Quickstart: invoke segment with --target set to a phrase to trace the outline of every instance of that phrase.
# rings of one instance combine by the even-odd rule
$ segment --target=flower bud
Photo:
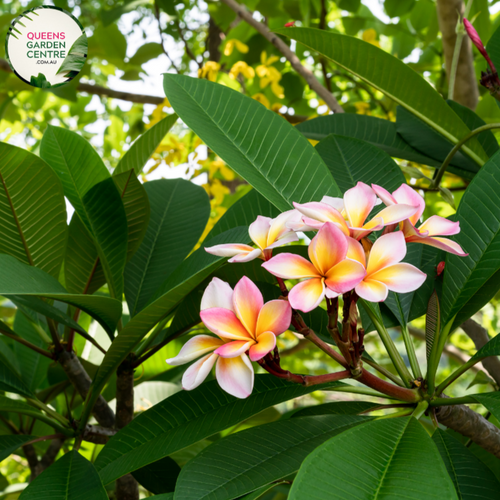
[[[472,42],[487,61],[493,73],[496,73],[496,69],[487,52],[481,40],[479,35],[475,29],[472,25],[468,20],[464,18],[463,22],[464,22],[465,29],[468,35]]]

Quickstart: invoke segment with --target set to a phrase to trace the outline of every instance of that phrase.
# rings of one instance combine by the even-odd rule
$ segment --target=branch
[[[270,31],[267,26],[253,18],[252,13],[243,5],[238,4],[235,0],[220,0],[233,10],[237,15],[254,28],[281,52],[291,64],[294,69],[305,79],[309,86],[318,96],[322,98],[329,108],[336,113],[344,113],[343,109],[335,98],[317,79],[311,71],[303,66],[294,52],[292,52],[288,45],[275,34]]]
[[[73,352],[62,351],[58,356],[58,360],[70,381],[84,400],[85,400],[92,381],[77,357]],[[104,398],[100,395],[93,409],[93,414],[99,424],[105,427],[113,428],[115,424],[115,415]]]
[[[453,430],[467,437],[480,446],[500,459],[500,429],[488,421],[483,417],[469,408],[463,405],[455,405],[453,406],[440,406],[436,411],[436,415],[440,423]]]
[[[459,103],[472,109],[477,106],[479,95],[474,66],[472,49],[470,41],[468,37],[464,37],[457,66],[454,93],[454,100]],[[462,0],[437,0],[437,10],[440,29],[442,33],[442,41],[445,59],[445,63],[448,80],[450,80],[453,55],[455,50],[455,45],[457,36],[456,31],[457,22],[459,21],[458,12],[462,17],[464,10],[464,5]]]
[[[40,463],[35,449],[32,444],[27,444],[22,447],[26,458],[31,472],[30,481],[31,482],[43,471]]]
[[[112,437],[116,434],[116,430],[93,425],[87,425],[84,431],[83,436],[83,440],[89,442],[96,444],[106,444],[109,440]]]
[[[197,64],[200,69],[203,67],[203,63],[199,62],[189,46],[185,38],[179,23],[178,21],[175,21],[175,24],[180,37],[185,47],[186,53],[190,59],[191,59]]]
[[[463,330],[473,341],[477,350],[483,347],[490,339],[486,329],[481,325],[472,319],[468,319],[460,326]],[[482,364],[487,371],[500,387],[500,361],[497,356],[490,356],[482,360]]]

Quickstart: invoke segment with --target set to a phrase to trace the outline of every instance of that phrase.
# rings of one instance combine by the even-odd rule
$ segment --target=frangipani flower
[[[411,204],[400,204],[393,206],[389,206],[381,211],[370,221],[365,222],[377,202],[377,198],[371,187],[359,181],[356,186],[345,192],[343,201],[337,198],[324,197],[321,202],[314,202],[303,204],[294,203],[295,208],[304,215],[303,222],[309,226],[319,229],[325,222],[332,222],[338,226],[345,235],[359,240],[374,231],[380,230],[384,226],[397,223],[410,217],[419,209]]]
[[[376,185],[372,185],[373,189],[379,198],[388,206],[395,206],[399,204],[412,204],[418,207],[418,211],[406,220],[402,222],[401,227],[407,242],[414,242],[429,245],[460,256],[467,256],[459,244],[451,240],[442,237],[460,233],[460,223],[451,221],[445,218],[438,216],[432,216],[420,225],[418,229],[415,226],[419,220],[425,208],[425,202],[422,196],[409,186],[403,183],[398,189],[391,194],[383,188]]]
[[[376,240],[370,251],[367,265],[365,261],[365,253],[360,243],[352,238],[349,238],[349,244],[348,257],[359,262],[366,267],[366,274],[362,281],[356,285],[355,292],[363,299],[373,302],[381,302],[387,298],[389,290],[396,292],[403,293],[414,291],[424,283],[426,275],[409,263],[400,263],[406,254],[406,247],[404,235],[400,230],[382,236]]]
[[[366,273],[362,263],[346,258],[348,247],[348,242],[346,237],[334,223],[326,222],[310,243],[308,251],[311,262],[300,256],[288,253],[281,253],[263,264],[264,268],[272,274],[283,279],[307,279],[293,287],[288,296],[291,307],[305,312],[309,312],[318,306],[324,297],[333,298],[352,289],[362,280]]]
[[[206,327],[220,338],[203,335],[196,336],[187,342],[176,357],[166,360],[170,365],[181,365],[203,356],[186,370],[182,380],[183,389],[192,390],[201,384],[216,363],[216,379],[223,390],[238,398],[247,398],[253,390],[254,372],[250,360],[257,361],[273,350],[276,344],[276,337],[288,329],[291,319],[291,308],[289,302],[282,300],[274,300],[264,304],[262,295],[254,283],[245,276],[235,286],[234,292],[228,284],[215,277],[206,289],[202,299],[200,316]]]
[[[249,234],[251,239],[258,248],[256,249],[249,245],[241,244],[223,244],[205,248],[206,251],[211,254],[224,257],[231,257],[228,262],[232,263],[237,262],[248,262],[257,258],[264,260],[270,259],[272,253],[272,249],[294,241],[298,241],[298,238],[294,231],[285,226],[287,221],[293,214],[293,211],[288,211],[281,214],[274,219],[268,217],[258,216],[256,220],[249,226]]]

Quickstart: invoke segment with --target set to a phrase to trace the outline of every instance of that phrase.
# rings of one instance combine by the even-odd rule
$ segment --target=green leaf
[[[458,500],[454,487],[434,443],[419,422],[410,416],[405,418],[375,420],[348,430],[332,438],[309,455],[302,465],[290,491],[289,500],[342,500],[352,498],[380,500],[384,498],[401,498],[417,500],[429,499],[442,500]]]
[[[188,181],[180,179],[163,179],[149,182],[144,185],[151,207],[151,216],[143,242],[132,259],[127,265],[125,271],[125,293],[131,316],[134,316],[143,309],[158,289],[186,257],[198,241],[203,232],[210,214],[210,205],[208,197],[204,189]]]
[[[239,497],[297,472],[301,464],[308,454],[328,439],[352,427],[367,422],[371,418],[348,415],[323,415],[297,418],[275,422],[255,427],[230,435],[206,448],[183,468],[177,482],[174,499],[191,500],[225,500]]]
[[[429,360],[437,336],[438,336],[441,329],[441,317],[439,301],[437,293],[435,291],[431,296],[428,304],[425,327],[426,354],[427,360]]]
[[[53,276],[58,277],[62,263],[65,249],[67,228],[66,221],[66,208],[61,183],[50,167],[38,157],[24,150],[2,142],[0,148],[0,231],[2,235],[0,239],[0,252],[14,256],[22,262],[38,267]]]
[[[54,464],[39,475],[23,492],[19,498],[25,500],[107,500],[108,496],[93,465],[76,451],[73,450],[67,453]]]
[[[51,88],[51,83],[47,80],[45,75],[43,73],[39,73],[38,76],[31,75],[30,82],[31,85],[36,87],[45,89],[46,88]]]
[[[495,381],[484,372],[483,370],[479,371],[475,374],[474,378],[467,387],[467,389],[469,389],[474,386],[477,385],[484,385],[491,384],[494,388],[495,384]]]
[[[462,122],[430,84],[403,62],[371,44],[356,38],[327,31],[307,28],[288,28],[284,30],[278,30],[277,33],[291,38],[320,53],[383,93],[405,108],[455,144],[470,132],[467,126]],[[462,150],[481,166],[487,159],[487,155],[477,140],[473,140]]]
[[[81,70],[87,59],[88,47],[87,35],[84,32],[73,44],[67,54],[56,74],[64,73],[68,73],[72,71],[79,73]]]
[[[151,42],[150,43],[146,43],[140,46],[132,57],[130,58],[129,63],[132,65],[137,65],[139,66],[163,54],[163,49],[161,43]],[[145,0],[138,0],[143,2]]]
[[[158,147],[167,133],[175,123],[178,117],[175,113],[162,119],[138,138],[120,160],[113,173],[115,175],[126,172],[133,169],[137,176],[141,173],[147,161]],[[148,44],[141,46],[139,50],[148,45]]]
[[[375,403],[360,401],[349,401],[343,402],[332,402],[304,408],[299,410],[292,415],[292,418],[305,416],[320,415],[356,415],[367,410],[374,409],[379,405]]]
[[[438,428],[433,433],[432,439],[437,447],[448,472],[454,484],[460,500],[489,500],[496,497],[500,488],[500,483],[493,473],[466,447],[448,433]]]
[[[12,392],[21,395],[25,397],[30,398],[34,397],[33,392],[26,385],[22,380],[17,373],[14,372],[12,368],[5,363],[1,357],[0,359],[0,390],[8,392]]]
[[[405,178],[398,165],[382,150],[364,141],[331,134],[316,145],[316,149],[331,172],[342,193],[353,187],[360,181],[370,185],[374,183],[379,185],[391,192],[399,188],[402,184],[406,184]]]
[[[497,335],[486,343],[483,347],[478,350],[474,356],[472,356],[471,360],[480,360],[490,356],[500,356],[500,335]]]
[[[174,493],[172,492],[170,493],[168,493],[159,495],[155,495],[150,498],[153,498],[155,500],[173,500],[174,498]]]
[[[65,196],[69,199],[88,231],[92,234],[108,285],[112,296],[120,299],[123,292],[123,272],[127,250],[127,222],[122,200],[115,185],[101,159],[97,153],[87,141],[74,132],[49,125],[42,139],[40,149],[41,155],[51,166],[62,181]]]
[[[321,141],[331,134],[335,134],[365,141],[381,149],[393,157],[436,167],[440,167],[440,162],[431,158],[415,149],[405,142],[397,132],[395,123],[372,116],[344,113],[322,116],[299,123],[296,127],[306,138]]]
[[[123,5],[119,5],[110,9],[101,11],[101,17],[104,28],[108,26],[118,19],[124,14],[135,10],[141,5],[148,4],[147,0],[131,0],[123,3]]]
[[[18,400],[11,399],[5,396],[0,396],[0,411],[5,412],[9,412],[24,415],[26,415],[45,423],[50,426],[54,424],[57,426],[58,424],[39,410],[22,401]]]
[[[496,68],[500,68],[500,27],[498,27],[492,35],[486,46],[486,49],[490,57]],[[487,63],[484,63],[485,68]]]
[[[135,470],[132,474],[139,484],[149,491],[155,494],[166,493],[173,492],[176,486],[176,483],[181,470],[178,464],[171,458],[167,456],[157,461],[139,469]]]
[[[384,9],[391,18],[395,17],[399,17],[404,15],[410,12],[413,8],[417,0],[385,0],[384,5]]]
[[[7,297],[13,296],[37,296],[56,300],[73,305],[83,310],[99,322],[108,333],[112,334],[121,315],[121,302],[111,298],[100,296],[77,295],[68,293],[58,281],[40,269],[28,266],[7,255],[0,254],[0,294]]]
[[[282,211],[290,209],[292,202],[305,202],[317,199],[324,195],[339,196],[339,190],[319,155],[305,138],[280,116],[267,109],[255,100],[227,87],[205,80],[180,75],[164,74],[164,89],[171,104],[184,122],[213,150],[233,169],[266,198]]]
[[[24,444],[29,441],[36,438],[35,436],[27,435],[2,435],[0,438],[0,462],[1,462]]]
[[[490,411],[495,418],[500,419],[500,390],[495,392],[489,392],[480,394],[476,394],[472,396],[477,402],[481,404]]]
[[[305,387],[289,383],[269,375],[256,375],[254,389],[248,398],[243,400],[234,398],[223,391],[216,381],[209,382],[190,392],[184,391],[176,394],[138,416],[133,422],[123,429],[111,439],[98,456],[96,466],[105,485],[123,475],[162,458],[240,422],[271,406],[325,387],[322,386]]]
[[[187,258],[168,278],[149,305],[128,322],[108,350],[94,379],[89,398],[86,404],[89,408],[91,403],[98,395],[111,375],[125,358],[157,323],[169,315],[182,300],[195,288],[213,272],[224,263],[226,259],[210,255],[201,247]],[[204,245],[209,246],[226,243],[246,243],[248,239],[248,227],[233,229],[214,238]]]
[[[500,153],[496,153],[481,169],[474,178],[462,197],[456,216],[456,220],[460,221],[460,233],[452,238],[469,254],[466,258],[447,253],[441,302],[442,324],[446,324],[458,313],[461,322],[468,318],[461,315],[461,309],[481,288],[496,273],[500,270],[500,263],[497,258],[500,250]],[[489,291],[494,292],[494,288]]]

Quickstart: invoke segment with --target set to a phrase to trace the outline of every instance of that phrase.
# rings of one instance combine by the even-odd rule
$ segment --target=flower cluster
[[[414,291],[424,283],[426,275],[411,264],[402,262],[406,255],[407,243],[419,243],[432,246],[460,256],[467,255],[457,243],[444,237],[460,232],[459,223],[434,215],[417,227],[425,207],[425,200],[414,190],[405,183],[391,194],[381,186],[359,183],[345,193],[343,198],[324,197],[320,202],[294,203],[295,209],[281,214],[274,219],[260,216],[249,227],[249,236],[255,246],[243,244],[223,244],[204,249],[211,254],[230,258],[229,262],[248,262],[255,259],[263,260],[262,267],[277,278],[285,297],[264,304],[262,295],[254,283],[244,276],[233,289],[226,283],[215,277],[206,290],[201,303],[201,320],[207,328],[217,336],[200,335],[189,340],[175,358],[166,361],[171,364],[179,365],[202,357],[188,368],[183,378],[183,387],[188,390],[199,386],[216,363],[216,377],[222,389],[241,399],[251,394],[253,383],[252,361],[262,362],[276,346],[276,337],[289,328],[293,311],[309,312],[319,306],[324,299],[332,300],[343,294],[373,302],[380,302],[386,299],[389,291],[404,293]],[[273,256],[273,249],[300,240],[296,232],[317,231],[308,247],[308,259],[296,253],[283,252]],[[283,280],[298,280],[288,292]],[[381,203],[386,206],[370,217],[375,207]],[[374,231],[382,231],[381,237],[374,238]]]

